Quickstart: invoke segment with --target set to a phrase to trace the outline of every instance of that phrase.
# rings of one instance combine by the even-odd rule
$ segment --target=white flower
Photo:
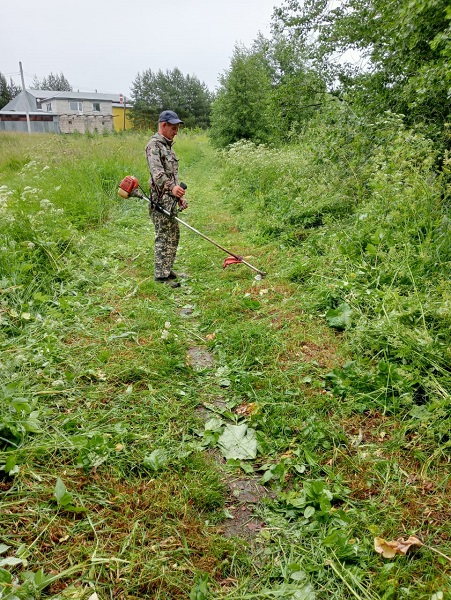
[[[166,321],[165,324],[165,329],[168,329],[166,330],[170,329],[171,325],[172,324],[168,321]]]
[[[164,329],[161,334],[161,339],[168,339],[169,335],[169,331],[166,329]]]
[[[31,241],[28,241],[27,243],[27,247],[30,249],[34,249],[35,248],[35,244]]]

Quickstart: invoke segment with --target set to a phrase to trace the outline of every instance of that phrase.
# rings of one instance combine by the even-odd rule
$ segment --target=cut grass
[[[235,219],[218,199],[218,183],[223,165],[201,138],[179,140],[182,176],[189,184],[190,209],[182,218],[270,273],[267,279],[257,282],[242,264],[221,271],[223,253],[183,228],[177,268],[190,276],[176,292],[152,281],[152,232],[144,203],[109,201],[108,214],[101,212],[95,226],[76,220],[79,231],[65,255],[65,277],[50,268],[47,280],[36,271],[27,286],[1,296],[10,327],[3,335],[2,373],[10,382],[21,381],[20,395],[36,402],[38,433],[19,435],[17,450],[4,446],[0,461],[16,458],[19,472],[3,476],[1,484],[2,542],[11,547],[7,555],[27,553],[28,570],[65,575],[53,582],[44,594],[62,598],[66,587],[76,583],[89,597],[94,587],[100,598],[187,598],[202,574],[208,574],[212,598],[289,598],[312,585],[318,598],[404,598],[429,599],[434,592],[448,593],[450,565],[424,548],[388,563],[373,551],[373,537],[419,536],[431,546],[450,554],[448,458],[445,447],[437,448],[435,437],[401,410],[393,413],[358,408],[353,396],[335,397],[327,386],[327,373],[344,366],[349,357],[342,334],[333,333],[313,312],[303,284],[287,280],[295,254],[273,241],[251,243],[252,225],[235,227]],[[244,422],[257,431],[260,452],[251,465],[256,476],[265,476],[273,497],[259,503],[258,515],[266,525],[251,544],[220,535],[227,492],[223,465],[205,451],[204,420],[195,409],[203,405],[225,422]],[[85,149],[91,161],[100,154],[118,154],[117,162],[144,179],[144,135],[90,140],[40,141],[50,156],[63,142],[70,158],[83,171]],[[188,358],[188,350],[195,344],[215,355],[216,367],[195,371]],[[59,476],[76,504],[88,510],[77,514],[58,506],[53,493]],[[24,146],[31,152],[43,151],[34,139]],[[312,481],[327,492],[313,496]],[[187,305],[194,310],[183,317],[181,309]],[[17,575],[25,568],[21,564],[12,571]],[[331,508],[323,501],[332,493]],[[38,292],[46,296],[45,301],[33,297]],[[20,319],[21,312],[30,313],[30,319]],[[240,466],[227,466],[241,475]]]

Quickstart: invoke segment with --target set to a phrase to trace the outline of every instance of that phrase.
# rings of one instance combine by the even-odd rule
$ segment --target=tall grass
[[[434,407],[449,409],[451,316],[451,223],[449,217],[449,189],[446,172],[436,170],[437,160],[432,143],[420,135],[404,129],[401,118],[388,114],[378,123],[364,124],[348,115],[335,114],[335,125],[331,127],[325,114],[312,123],[296,146],[274,150],[244,142],[236,144],[225,154],[228,168],[224,181],[231,181],[230,200],[243,224],[255,232],[255,239],[273,239],[292,257],[288,275],[292,281],[301,283],[300,303],[326,318],[334,327],[345,331],[344,339],[356,359],[346,372],[336,371],[330,375],[331,387],[343,396],[357,395],[360,410],[377,408],[383,412],[401,409],[419,418],[434,421]],[[448,439],[450,422],[440,419],[435,434],[444,441]]]

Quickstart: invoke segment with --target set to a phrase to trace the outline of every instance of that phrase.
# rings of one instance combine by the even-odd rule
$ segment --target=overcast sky
[[[26,87],[30,87],[35,75],[41,80],[52,72],[56,74],[63,73],[74,90],[129,94],[132,83],[138,73],[147,69],[164,70],[178,67],[184,75],[195,75],[213,91],[218,85],[218,76],[228,68],[235,44],[242,43],[248,48],[260,32],[268,36],[273,7],[283,5],[283,0],[112,0],[104,3],[97,0],[56,0],[52,3],[22,0],[15,6],[9,3],[6,10],[3,0],[0,15],[0,72],[20,86],[19,62],[22,62]]]

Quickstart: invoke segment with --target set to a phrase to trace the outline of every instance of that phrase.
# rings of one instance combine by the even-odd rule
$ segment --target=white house
[[[27,111],[32,132],[78,133],[114,131],[113,103],[116,111],[121,105],[121,95],[115,94],[38,90],[26,90],[21,92],[5,106],[0,111],[0,131],[28,131]],[[124,112],[126,107],[122,104]]]

